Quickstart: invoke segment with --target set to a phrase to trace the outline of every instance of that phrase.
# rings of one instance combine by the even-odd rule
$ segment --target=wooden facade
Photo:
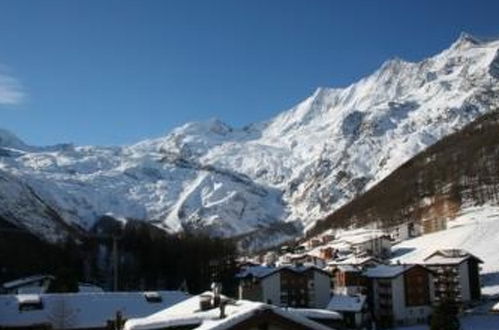
[[[428,270],[422,267],[416,266],[406,271],[404,275],[404,281],[406,305],[409,306],[417,306],[428,305],[431,303],[430,298],[430,279],[429,275]]]

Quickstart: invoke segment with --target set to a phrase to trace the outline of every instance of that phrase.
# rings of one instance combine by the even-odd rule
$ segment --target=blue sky
[[[478,36],[499,37],[499,1],[461,1],[457,0],[439,1],[382,1],[258,0],[244,1],[134,0],[64,0],[56,1],[0,0],[0,127],[11,130],[30,144],[44,145],[62,142],[73,142],[79,145],[93,144],[106,145],[129,144],[144,138],[161,136],[180,124],[217,117],[231,125],[238,126],[267,119],[299,102],[320,86],[340,87],[348,84],[374,71],[384,60],[397,56],[407,60],[417,61],[448,47],[463,30]]]

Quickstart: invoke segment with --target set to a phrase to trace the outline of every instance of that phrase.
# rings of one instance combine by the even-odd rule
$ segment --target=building
[[[335,294],[331,299],[327,307],[328,310],[334,311],[340,313],[342,316],[344,325],[349,328],[356,328],[360,329],[363,328],[370,323],[370,319],[367,301],[366,296],[359,294],[355,295],[351,295]]]
[[[198,296],[195,296],[171,307],[146,317],[128,320],[124,326],[124,330],[135,330],[202,329],[206,330],[215,329],[229,329],[247,330],[254,329],[291,330],[331,330],[332,328],[312,320],[306,316],[314,316],[321,320],[337,320],[341,318],[337,313],[326,311],[319,311],[315,312],[304,310],[284,310],[278,307],[267,304],[245,300],[232,300],[220,295],[219,303],[215,303],[214,295],[210,292],[206,292]]]
[[[12,281],[6,282],[2,284],[2,289],[3,293],[8,294],[29,294],[27,293],[39,294],[47,292],[50,285],[55,279],[55,277],[51,275],[41,274],[17,279]]]
[[[375,267],[367,269],[364,274],[369,280],[369,304],[373,314],[377,326],[386,327],[411,325],[421,323],[427,323],[432,311],[432,304],[434,300],[433,277],[432,271],[420,265],[380,265]]]
[[[330,261],[334,259],[336,257],[336,253],[335,249],[331,246],[327,246],[319,249],[319,257],[324,260],[326,261]]]
[[[421,225],[417,223],[413,222],[406,222],[392,227],[387,230],[393,242],[400,242],[411,238],[416,237],[421,235],[423,230]]]
[[[332,268],[331,273],[332,273],[333,291],[334,294],[345,295],[366,294],[367,288],[367,280],[363,273],[362,268],[357,266],[351,265],[337,265]]]
[[[313,266],[284,266],[275,268],[271,267],[258,266],[256,267],[250,267],[240,272],[237,276],[239,280],[239,299],[258,301],[283,307],[297,307],[320,308],[326,307],[329,301],[331,292],[331,276],[325,271]]]
[[[319,256],[315,255],[311,253],[303,253],[301,254],[288,254],[286,260],[289,262],[288,265],[297,266],[315,266],[320,268],[324,268],[326,265],[326,261],[322,258]]]
[[[159,291],[157,292],[119,292],[95,293],[38,294],[0,295],[0,328],[19,329],[39,329],[43,328],[68,329],[107,329],[108,325],[119,317],[122,321],[128,318],[146,316],[169,307],[190,297],[184,293],[177,291]]]
[[[425,235],[426,234],[443,230],[447,229],[447,218],[443,217],[430,217],[432,218],[423,219],[422,222],[422,231]]]
[[[481,259],[461,249],[445,249],[438,250],[424,259],[424,263],[426,267],[434,271],[435,275],[434,279],[435,295],[436,302],[446,299],[457,302],[465,306],[481,298],[481,289],[479,272],[480,268],[479,264],[484,263]]]
[[[341,241],[342,241],[350,246],[350,250],[354,253],[355,256],[371,256],[376,257],[382,259],[386,259],[390,257],[391,253],[391,240],[390,236],[380,231],[374,230],[360,235],[355,235],[343,237],[342,236]]]

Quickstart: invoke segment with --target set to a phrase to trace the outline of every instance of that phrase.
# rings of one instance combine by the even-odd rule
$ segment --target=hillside
[[[360,225],[376,222],[382,227],[388,227],[402,222],[413,221],[419,222],[425,219],[442,218],[454,219],[463,208],[489,203],[493,205],[499,204],[499,111],[494,111],[478,119],[460,131],[446,137],[407,162],[366,193],[319,222],[308,234],[313,235],[331,227],[341,227],[353,224]]]
[[[499,207],[495,206],[486,205],[479,207],[473,207],[467,208],[461,211],[454,221],[451,221],[448,229],[443,231],[433,233],[402,242],[393,247],[393,262],[411,263],[420,262],[426,257],[437,249],[452,248],[458,248],[466,250],[483,260],[482,268],[481,272],[482,276],[482,293],[490,296],[499,297],[499,254],[497,253],[499,246]]]
[[[128,146],[111,147],[60,145],[45,147],[29,146],[9,132],[0,131],[0,216],[11,223],[53,242],[90,230],[103,215],[144,220],[169,232],[200,231],[214,236],[237,237],[243,240],[246,248],[257,249],[278,243],[301,234],[304,229],[364,193],[414,156],[436,142],[499,106],[499,41],[485,41],[463,34],[449,48],[434,56],[416,63],[397,59],[389,60],[372,74],[345,88],[320,88],[312,95],[294,107],[267,121],[235,129],[217,120],[186,124],[161,137]],[[428,197],[439,199],[429,188]]]

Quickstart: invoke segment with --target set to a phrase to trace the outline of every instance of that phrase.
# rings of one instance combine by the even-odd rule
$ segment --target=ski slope
[[[499,206],[485,206],[469,208],[463,210],[460,216],[449,222],[448,229],[401,242],[393,247],[393,262],[412,263],[420,262],[426,257],[436,250],[446,248],[458,248],[466,250],[475,255],[484,261],[482,265],[482,294],[492,296],[499,296]]]

